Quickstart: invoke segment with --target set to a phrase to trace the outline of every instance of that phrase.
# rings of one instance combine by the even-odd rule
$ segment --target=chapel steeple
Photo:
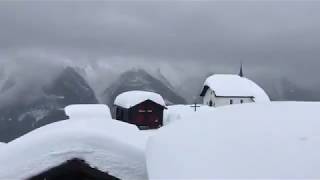
[[[241,62],[239,74],[240,77],[244,77],[243,68],[243,64]]]

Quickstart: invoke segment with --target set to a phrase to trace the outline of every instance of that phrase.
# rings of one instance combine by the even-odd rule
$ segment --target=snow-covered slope
[[[65,108],[65,113],[69,118],[70,119],[86,119],[94,117],[99,117],[104,118],[111,119],[111,114],[110,110],[108,106],[103,104],[73,104],[75,105],[70,105],[66,107]]]
[[[200,107],[197,107],[195,112],[194,108],[194,104],[187,105],[179,104],[177,105],[175,105],[167,106],[167,109],[164,110],[164,125],[167,125],[177,121],[188,120],[192,120],[188,117],[196,116],[200,114],[206,114],[212,112],[212,109],[215,107],[210,107],[206,105],[196,104]]]
[[[149,140],[147,148],[147,161],[149,177],[152,179],[212,179],[216,178],[221,179],[229,178],[244,179],[250,178],[259,179],[292,179],[303,178],[316,179],[320,177],[320,126],[319,115],[320,103],[288,102],[275,102],[266,104],[248,104],[208,109],[189,114],[178,121],[176,121],[162,128]],[[178,112],[180,107],[175,107]],[[180,106],[185,109],[186,107]]]
[[[11,142],[0,148],[0,180],[19,180],[27,178],[42,172],[52,167],[59,165],[67,160],[75,158],[85,160],[91,166],[99,169],[121,179],[147,179],[145,163],[145,145],[147,137],[139,133],[139,131],[135,126],[122,122],[106,118],[105,116],[94,116],[84,119],[74,119],[66,120],[50,124],[35,130]]]

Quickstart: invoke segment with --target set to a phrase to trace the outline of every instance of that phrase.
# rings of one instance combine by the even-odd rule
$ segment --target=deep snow
[[[6,144],[7,143],[0,142],[0,148],[4,147]]]
[[[92,112],[88,112],[90,116],[83,112],[81,114],[87,118],[75,118],[77,115],[73,114],[80,107],[74,108],[69,107],[67,111],[69,115],[73,113],[72,119],[50,124],[35,130],[7,144],[0,148],[0,160],[1,164],[0,171],[0,180],[19,180],[24,179],[42,172],[50,168],[58,165],[70,159],[77,158],[85,160],[90,165],[121,179],[147,179],[147,174],[145,164],[145,144],[148,137],[140,133],[136,126],[107,118],[104,113],[100,114],[92,115]],[[94,111],[99,113],[99,107]]]
[[[77,158],[83,159],[92,166],[121,179],[179,179],[217,179],[234,178],[239,179],[258,178],[281,179],[312,178],[316,179],[320,177],[320,127],[320,122],[318,118],[320,103],[292,102],[274,102],[270,103],[257,103],[237,105],[214,108],[202,105],[195,112],[191,105],[179,105],[169,106],[165,113],[165,126],[158,130],[140,131],[133,125],[111,119],[109,108],[104,105],[73,105],[66,108],[66,113],[71,119],[50,124],[35,130],[7,144],[0,144],[0,163],[6,166],[0,166],[0,179],[9,180],[18,180],[26,178],[58,165],[70,159]]]
[[[179,104],[180,105],[175,105],[167,106],[167,109],[164,110],[164,122],[163,122],[165,126],[176,121],[187,120],[192,120],[188,117],[201,114],[206,114],[209,112],[211,112],[214,107],[210,107],[206,105],[198,104],[197,105],[197,106],[201,106],[196,108],[196,112],[194,109],[194,104],[187,105]]]
[[[265,104],[246,104],[199,110],[197,113],[190,113],[186,116],[182,117],[179,121],[174,121],[161,129],[154,136],[150,137],[147,147],[147,166],[150,179],[194,179],[235,178],[239,179],[248,178],[270,178],[275,179],[286,178],[290,179],[297,178],[320,178],[320,126],[319,115],[320,103],[286,102],[274,102]],[[176,107],[176,111],[189,111],[187,107]]]
[[[103,104],[73,104],[75,105],[70,105],[65,108],[65,112],[68,117],[74,119],[85,119],[94,117],[97,118],[107,119],[111,119],[111,114],[110,110],[108,106]]]
[[[158,94],[153,92],[141,91],[129,91],[127,92],[121,93],[121,94],[117,96],[114,102],[114,104],[125,108],[129,108],[138,104],[142,102],[147,100],[151,100],[158,104],[163,105],[161,106],[166,106],[164,100],[161,95]]]

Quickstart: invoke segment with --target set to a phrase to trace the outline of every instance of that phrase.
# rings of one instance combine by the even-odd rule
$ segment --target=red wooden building
[[[137,125],[141,129],[153,129],[161,127],[163,124],[163,113],[164,109],[166,109],[164,100],[159,94],[151,92],[141,91],[129,91],[123,93],[116,97],[114,104],[115,106],[115,118],[122,121]]]

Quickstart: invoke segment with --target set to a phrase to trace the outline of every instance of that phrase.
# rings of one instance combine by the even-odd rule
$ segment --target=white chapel
[[[264,90],[258,85],[251,80],[243,76],[242,67],[239,75],[235,74],[215,74],[207,78],[204,83],[200,96],[203,97],[203,104],[210,106],[217,107],[227,105],[248,103],[259,102],[270,102],[270,99]]]

